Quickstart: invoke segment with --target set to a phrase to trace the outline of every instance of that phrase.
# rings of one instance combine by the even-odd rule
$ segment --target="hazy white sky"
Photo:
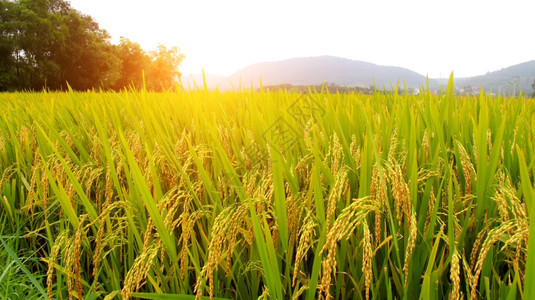
[[[480,0],[440,0],[320,1],[244,1],[110,0],[70,0],[73,7],[91,16],[118,41],[121,35],[139,43],[146,49],[155,49],[158,44],[180,47],[186,57],[181,70],[183,74],[200,73],[203,66],[207,73],[228,75],[252,63],[305,56],[330,55],[371,62],[376,64],[402,66],[431,77],[447,77],[452,70],[456,77],[477,75],[526,61],[535,59],[535,39],[533,35],[535,7],[535,0],[484,1]]]

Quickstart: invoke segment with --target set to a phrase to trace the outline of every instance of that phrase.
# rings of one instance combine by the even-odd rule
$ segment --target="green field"
[[[189,299],[204,297],[239,299],[367,299],[441,299],[446,298],[533,299],[535,240],[527,240],[535,225],[528,220],[535,212],[533,182],[535,174],[535,103],[534,99],[481,96],[454,97],[452,81],[441,95],[425,92],[417,96],[383,92],[372,95],[342,94],[314,91],[305,94],[285,92],[228,92],[206,91],[166,93],[130,92],[0,93],[0,297],[14,299],[18,297],[66,299]]]

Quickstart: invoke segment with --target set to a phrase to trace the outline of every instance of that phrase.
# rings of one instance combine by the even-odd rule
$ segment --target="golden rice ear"
[[[371,234],[367,222],[363,221],[363,256],[362,271],[364,275],[365,281],[365,288],[366,300],[369,300],[370,294],[370,290],[372,282],[373,277],[373,273],[372,260],[374,255],[373,252],[371,240]]]
[[[376,162],[373,167],[370,191],[370,195],[376,199],[381,205],[384,210],[388,205],[387,192],[388,192],[386,175],[385,170],[383,166]],[[377,247],[382,240],[383,212],[375,212],[374,215],[375,222],[374,225],[374,246]]]
[[[406,222],[410,222],[411,215],[412,211],[412,201],[410,198],[409,188],[406,182],[402,171],[401,164],[394,160],[392,161],[388,161],[387,166],[389,180],[391,185],[392,197],[394,200],[394,204],[399,225],[401,225],[404,218]]]
[[[473,178],[476,183],[477,178],[475,168],[471,161],[471,159],[466,150],[463,146],[459,141],[456,141],[457,146],[459,150],[459,152],[461,159],[461,163],[463,174],[465,181],[465,194],[472,194],[472,180]]]
[[[85,234],[85,230],[83,226],[86,216],[82,215],[79,221],[78,227],[75,233],[72,257],[73,263],[73,270],[76,289],[76,293],[78,296],[83,295],[82,290],[81,264],[80,262],[81,256],[81,248],[83,239]]]
[[[53,299],[52,295],[53,283],[53,279],[56,261],[58,256],[60,252],[63,248],[68,235],[68,231],[65,231],[59,235],[54,242],[54,244],[52,247],[50,255],[48,259],[47,280],[46,279],[47,287],[47,294],[49,299]]]
[[[327,253],[327,258],[322,261],[322,270],[323,270],[320,282],[318,286],[320,297],[325,297],[325,299],[329,299],[333,296],[330,295],[330,289],[332,278],[332,273],[336,273],[337,262],[336,257],[337,243],[344,238],[347,239],[352,235],[356,228],[365,222],[369,213],[380,211],[381,204],[375,199],[366,196],[365,198],[353,199],[350,205],[343,209],[341,213],[335,221],[332,227],[328,232],[325,244],[320,253],[321,254]]]
[[[151,268],[154,260],[158,254],[160,249],[162,246],[161,240],[151,244],[143,250],[140,254],[135,260],[132,266],[126,275],[121,294],[122,299],[127,300],[131,298],[133,293],[139,289],[141,282],[145,279]]]
[[[403,271],[405,278],[404,285],[407,286],[409,281],[409,265],[411,262],[413,251],[416,245],[417,233],[418,231],[416,218],[416,214],[412,211],[409,221],[409,226],[408,224],[410,234],[409,237],[405,252],[405,257],[404,262]]]
[[[357,139],[355,134],[353,134],[351,139],[350,150],[352,156],[354,160],[357,169],[360,168],[361,150],[357,142]]]
[[[338,174],[341,169],[342,169],[344,162],[344,154],[342,145],[338,136],[336,133],[333,133],[332,138],[332,140],[330,144],[331,158],[331,170],[332,174]]]
[[[74,289],[74,245],[73,238],[71,238],[68,242],[63,254],[66,259],[64,264],[67,272],[67,276],[66,280],[67,282],[67,288],[68,292],[69,300],[72,299],[75,292]]]
[[[325,226],[328,231],[331,227],[333,220],[337,204],[340,198],[344,191],[347,187],[347,170],[342,170],[341,172],[337,173],[335,182],[333,187],[332,187],[327,201],[326,216],[325,218],[326,222]]]
[[[484,261],[487,255],[491,248],[501,237],[501,235],[511,230],[515,227],[515,223],[512,221],[506,223],[502,223],[501,225],[490,230],[481,248],[475,267],[473,274],[473,278],[471,284],[471,298],[474,299],[477,297],[478,293],[477,288],[479,279],[483,266]]]
[[[431,222],[431,220],[433,213],[434,212],[437,200],[433,189],[432,191],[431,189],[430,194],[428,208],[426,220],[424,230],[423,232],[426,233],[429,229]]]
[[[308,250],[312,247],[313,243],[313,239],[316,234],[316,229],[318,225],[316,219],[311,210],[307,210],[306,216],[303,221],[303,224],[299,231],[299,238],[298,245],[296,253],[293,273],[292,286],[295,286],[296,281],[300,263],[303,261]]]
[[[450,268],[450,279],[452,283],[453,286],[451,291],[450,298],[452,300],[459,300],[463,298],[463,294],[460,289],[461,289],[460,284],[460,255],[456,248],[455,249],[453,255],[452,253],[452,258]]]

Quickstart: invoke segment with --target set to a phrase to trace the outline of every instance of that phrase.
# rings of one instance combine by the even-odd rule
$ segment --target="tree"
[[[510,84],[513,89],[513,96],[516,96],[516,92],[520,81],[520,77],[518,76],[516,76],[512,79],[514,80],[507,82]]]
[[[117,53],[121,60],[120,73],[119,78],[115,84],[115,89],[118,90],[129,87],[132,87],[136,89],[141,89],[143,86],[143,72],[146,71],[150,64],[151,60],[149,56],[141,47],[138,43],[133,42],[126,38],[121,37],[119,45],[117,47]]]
[[[107,33],[99,28],[97,23],[90,16],[85,16],[70,7],[69,3],[62,0],[24,0],[14,1],[0,0],[0,54],[2,59],[0,65],[2,73],[0,77],[0,90],[21,89],[37,90],[44,87],[52,89],[65,89],[67,80],[75,89],[86,89],[94,87],[111,87],[118,78],[118,67],[119,61]]]
[[[0,0],[0,91],[9,90],[38,90],[43,88],[65,90],[68,83],[74,90],[85,90],[93,88],[120,89],[131,85],[137,89],[143,86],[143,71],[145,71],[147,88],[156,91],[166,90],[172,87],[180,75],[178,69],[185,56],[175,47],[168,49],[164,46],[159,46],[157,50],[149,53],[145,52],[140,45],[122,37],[119,46],[111,44],[109,34],[98,25],[90,16],[84,15],[72,8],[69,3],[63,0]]]
[[[534,91],[532,95],[533,98],[535,98],[535,79],[533,83],[532,82],[532,87]]]
[[[103,88],[112,88],[120,76],[120,60],[117,55],[114,47],[109,41],[110,37],[106,31],[100,29],[98,25],[91,17],[79,14],[77,11],[72,10],[65,17],[65,21],[68,31],[65,50],[60,54],[58,59],[61,67],[61,81],[69,83],[72,88],[80,90],[84,90],[96,87]]]
[[[49,8],[51,2],[43,0],[23,0],[16,2],[2,0],[2,14],[7,17],[2,19],[2,36],[10,42],[9,50],[2,54],[11,64],[11,73],[15,73],[11,80],[11,88],[24,89],[39,89],[51,82],[57,81],[59,66],[53,55],[58,54],[58,47],[64,46],[65,28],[58,12],[52,14]],[[70,9],[67,3],[63,8]],[[62,7],[51,1],[58,7]]]
[[[472,95],[474,92],[471,85],[467,84],[469,85],[467,85],[462,88],[462,92],[467,95]]]
[[[185,58],[184,54],[180,54],[178,47],[173,47],[168,49],[163,45],[159,45],[157,50],[151,52],[151,64],[148,70],[146,78],[147,78],[147,88],[156,91],[164,91],[172,88],[181,74],[178,70],[180,65]]]
[[[16,62],[13,54],[16,48],[16,42],[15,37],[17,32],[14,25],[15,15],[15,4],[9,1],[1,0],[0,3],[0,91],[13,89],[16,84]]]
[[[115,85],[116,90],[132,87],[136,89],[140,89],[144,87],[145,80],[145,86],[148,90],[157,91],[162,91],[171,89],[181,75],[178,69],[185,56],[180,53],[178,48],[174,47],[167,49],[164,45],[160,45],[156,51],[152,51],[148,53],[142,49],[138,43],[133,42],[126,38],[122,37],[117,48],[118,55],[121,60],[120,76]],[[145,73],[145,78],[142,77]]]

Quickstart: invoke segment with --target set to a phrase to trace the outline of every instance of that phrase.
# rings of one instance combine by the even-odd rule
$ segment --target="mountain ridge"
[[[426,84],[427,77],[407,68],[396,66],[388,66],[380,65],[369,62],[325,55],[323,56],[299,57],[275,61],[260,62],[245,67],[228,76],[223,76],[211,74],[205,74],[208,88],[213,89],[228,90],[253,87],[258,89],[261,80],[264,86],[287,84],[294,85],[320,85],[324,83],[347,87],[367,87],[375,85],[378,89],[384,88],[388,89],[398,83],[409,88],[416,89]],[[460,91],[465,91],[468,87],[477,89],[482,85],[486,91],[505,94],[512,91],[517,92],[521,90],[525,93],[532,91],[531,84],[535,78],[535,59],[481,75],[469,77],[455,78],[456,88]],[[202,74],[191,74],[182,79],[184,86],[194,87],[194,81],[199,87],[203,88]],[[431,89],[439,89],[441,80],[434,78],[428,78]]]
[[[535,60],[525,62],[507,67],[497,70],[485,73],[487,74],[461,78],[456,79],[457,86],[461,88],[468,87],[477,88],[483,85],[484,91],[499,94],[508,94],[512,93],[517,94],[521,90],[530,94],[534,91],[532,85],[535,78]]]

